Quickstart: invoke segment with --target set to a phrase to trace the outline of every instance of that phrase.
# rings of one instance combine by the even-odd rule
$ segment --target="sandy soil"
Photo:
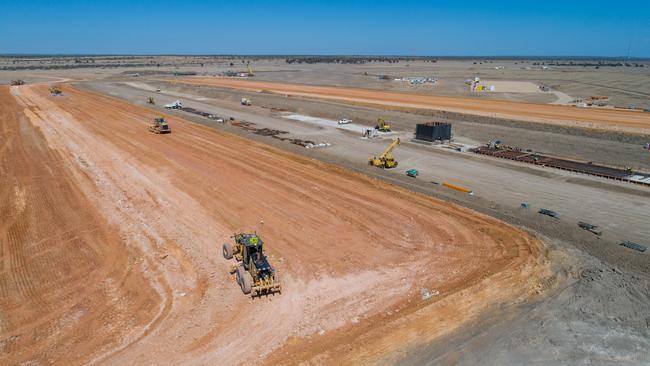
[[[268,91],[282,94],[321,98],[400,107],[423,108],[522,120],[599,129],[608,129],[638,133],[650,133],[650,114],[637,111],[603,108],[591,108],[587,109],[557,105],[548,105],[498,100],[489,100],[390,92],[361,89],[276,83],[217,77],[213,78],[197,77],[176,81],[183,83],[257,91]]]
[[[314,360],[333,364],[370,362],[388,352],[429,340],[455,328],[489,305],[529,296],[540,291],[539,278],[546,268],[539,242],[521,231],[486,216],[335,168],[171,117],[172,135],[149,134],[146,129],[155,112],[112,99],[66,87],[64,97],[49,97],[46,86],[25,86],[0,89],[2,137],[0,211],[2,216],[0,256],[0,363],[208,364],[228,364]],[[252,300],[242,294],[228,272],[229,264],[221,257],[219,246],[234,230],[261,230],[285,286],[282,295]],[[428,315],[447,304],[445,322],[434,324]],[[438,293],[430,301],[420,300],[422,287]],[[462,294],[465,302],[459,312],[451,299]],[[346,346],[353,336],[359,339],[352,348]]]

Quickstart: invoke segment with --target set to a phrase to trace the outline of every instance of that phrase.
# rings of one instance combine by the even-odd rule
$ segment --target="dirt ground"
[[[648,132],[588,128],[477,115],[298,96],[176,83],[175,72],[193,72],[206,77],[228,70],[245,71],[245,61],[232,57],[143,57],[92,57],[93,67],[80,66],[74,58],[37,58],[25,61],[30,69],[4,70],[14,66],[12,58],[0,58],[0,84],[20,77],[29,83],[82,81],[59,98],[50,97],[44,84],[0,90],[0,364],[277,364],[486,365],[650,364],[650,256],[618,246],[622,237],[648,244],[648,190],[566,173],[451,153],[405,142],[396,153],[401,163],[421,168],[421,180],[366,166],[366,156],[382,149],[383,141],[363,141],[281,118],[281,110],[333,119],[347,117],[369,126],[383,115],[406,141],[415,123],[441,119],[454,123],[454,133],[463,143],[482,144],[490,139],[559,156],[648,170],[650,155],[639,149],[647,140]],[[436,63],[289,64],[277,59],[252,59],[256,81],[372,89],[399,93],[463,97],[468,105],[493,99],[558,104],[562,98],[610,95],[613,105],[649,108],[650,75],[641,67],[550,67],[547,71],[532,66],[533,60],[440,60]],[[272,263],[277,266],[285,287],[281,295],[253,300],[241,294],[219,249],[222,242],[239,230],[258,230],[266,239]],[[164,111],[159,105],[180,98],[191,107],[287,130],[299,136],[335,142],[330,148],[311,150],[183,112]],[[470,93],[463,80],[475,76],[495,83],[518,81],[549,85],[552,92]],[[562,211],[558,221],[516,208],[523,199]],[[428,182],[446,177],[471,185],[476,195],[460,195]],[[167,116],[174,133],[159,137],[146,132],[146,125],[161,112]],[[377,78],[381,76],[437,76],[436,85],[418,85]],[[602,238],[576,228],[578,218],[595,222],[606,229]],[[158,87],[164,89],[152,107],[144,102]],[[239,106],[241,96],[253,98],[254,107]]]
[[[390,352],[422,344],[458,328],[490,306],[535,297],[552,287],[543,278],[551,276],[541,243],[528,234],[482,214],[392,186],[382,182],[169,116],[172,135],[153,135],[145,127],[158,113],[114,99],[65,87],[63,97],[50,97],[46,85],[1,88],[2,158],[2,242],[0,344],[3,364],[43,363],[76,364],[99,362],[110,364],[182,364],[295,363],[305,360],[330,363],[370,363]],[[234,232],[256,229],[266,238],[272,262],[277,266],[285,288],[281,295],[252,300],[242,294],[228,272],[229,264],[220,256],[220,244]],[[423,288],[435,295],[429,300],[422,300]],[[431,313],[446,314],[443,319],[430,318]],[[347,346],[354,337],[355,347]]]
[[[650,133],[650,113],[635,111],[604,108],[590,109],[556,105],[550,105],[494,100],[481,100],[456,97],[449,97],[389,92],[382,91],[335,87],[274,83],[221,77],[209,78],[196,77],[177,81],[176,82],[238,89],[261,92],[267,91],[280,94],[322,98],[327,99],[402,107],[420,108],[473,114],[526,121],[575,126],[589,128],[622,131],[643,134]]]

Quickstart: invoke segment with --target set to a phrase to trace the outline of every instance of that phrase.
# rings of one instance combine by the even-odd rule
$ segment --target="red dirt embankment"
[[[66,87],[62,97],[50,97],[45,86],[20,86],[0,93],[2,134],[0,201],[2,218],[0,284],[0,364],[29,362],[75,364],[97,361],[110,364],[230,364],[268,362],[296,362],[310,358],[329,363],[369,362],[411,344],[426,341],[461,324],[490,304],[534,293],[543,265],[539,242],[521,231],[486,216],[333,167],[169,116],[171,135],[150,134],[146,129],[157,113],[122,101]],[[230,264],[221,257],[220,246],[235,231],[259,230],[284,283],[282,295],[252,300],[242,294],[228,271]],[[434,293],[432,300],[422,301],[420,291],[425,287]],[[448,314],[443,321],[425,314]],[[346,346],[353,335],[357,340],[354,349]],[[455,303],[454,312],[444,307]]]
[[[256,81],[228,78],[215,78],[197,77],[173,81],[173,82],[239,89],[258,92],[267,91],[282,94],[338,100],[398,107],[431,109],[502,118],[589,128],[618,130],[634,133],[650,133],[650,113],[628,110],[608,108],[580,108],[568,106],[543,104],[498,100],[492,100],[462,97],[439,96],[354,88],[304,85]]]

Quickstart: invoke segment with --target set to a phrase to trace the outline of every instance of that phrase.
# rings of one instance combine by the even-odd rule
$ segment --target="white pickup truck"
[[[351,119],[343,118],[344,119],[340,119],[338,122],[339,125],[349,124],[353,122]]]
[[[164,107],[164,108],[169,109],[180,109],[184,106],[182,106],[182,102],[180,100],[176,100],[175,102],[169,104],[165,104]]]

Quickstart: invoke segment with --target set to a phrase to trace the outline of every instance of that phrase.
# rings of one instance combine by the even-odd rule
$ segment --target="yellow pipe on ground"
[[[442,185],[455,190],[465,193],[471,194],[474,192],[468,188],[456,185],[450,183],[445,181],[445,182],[442,183]]]

